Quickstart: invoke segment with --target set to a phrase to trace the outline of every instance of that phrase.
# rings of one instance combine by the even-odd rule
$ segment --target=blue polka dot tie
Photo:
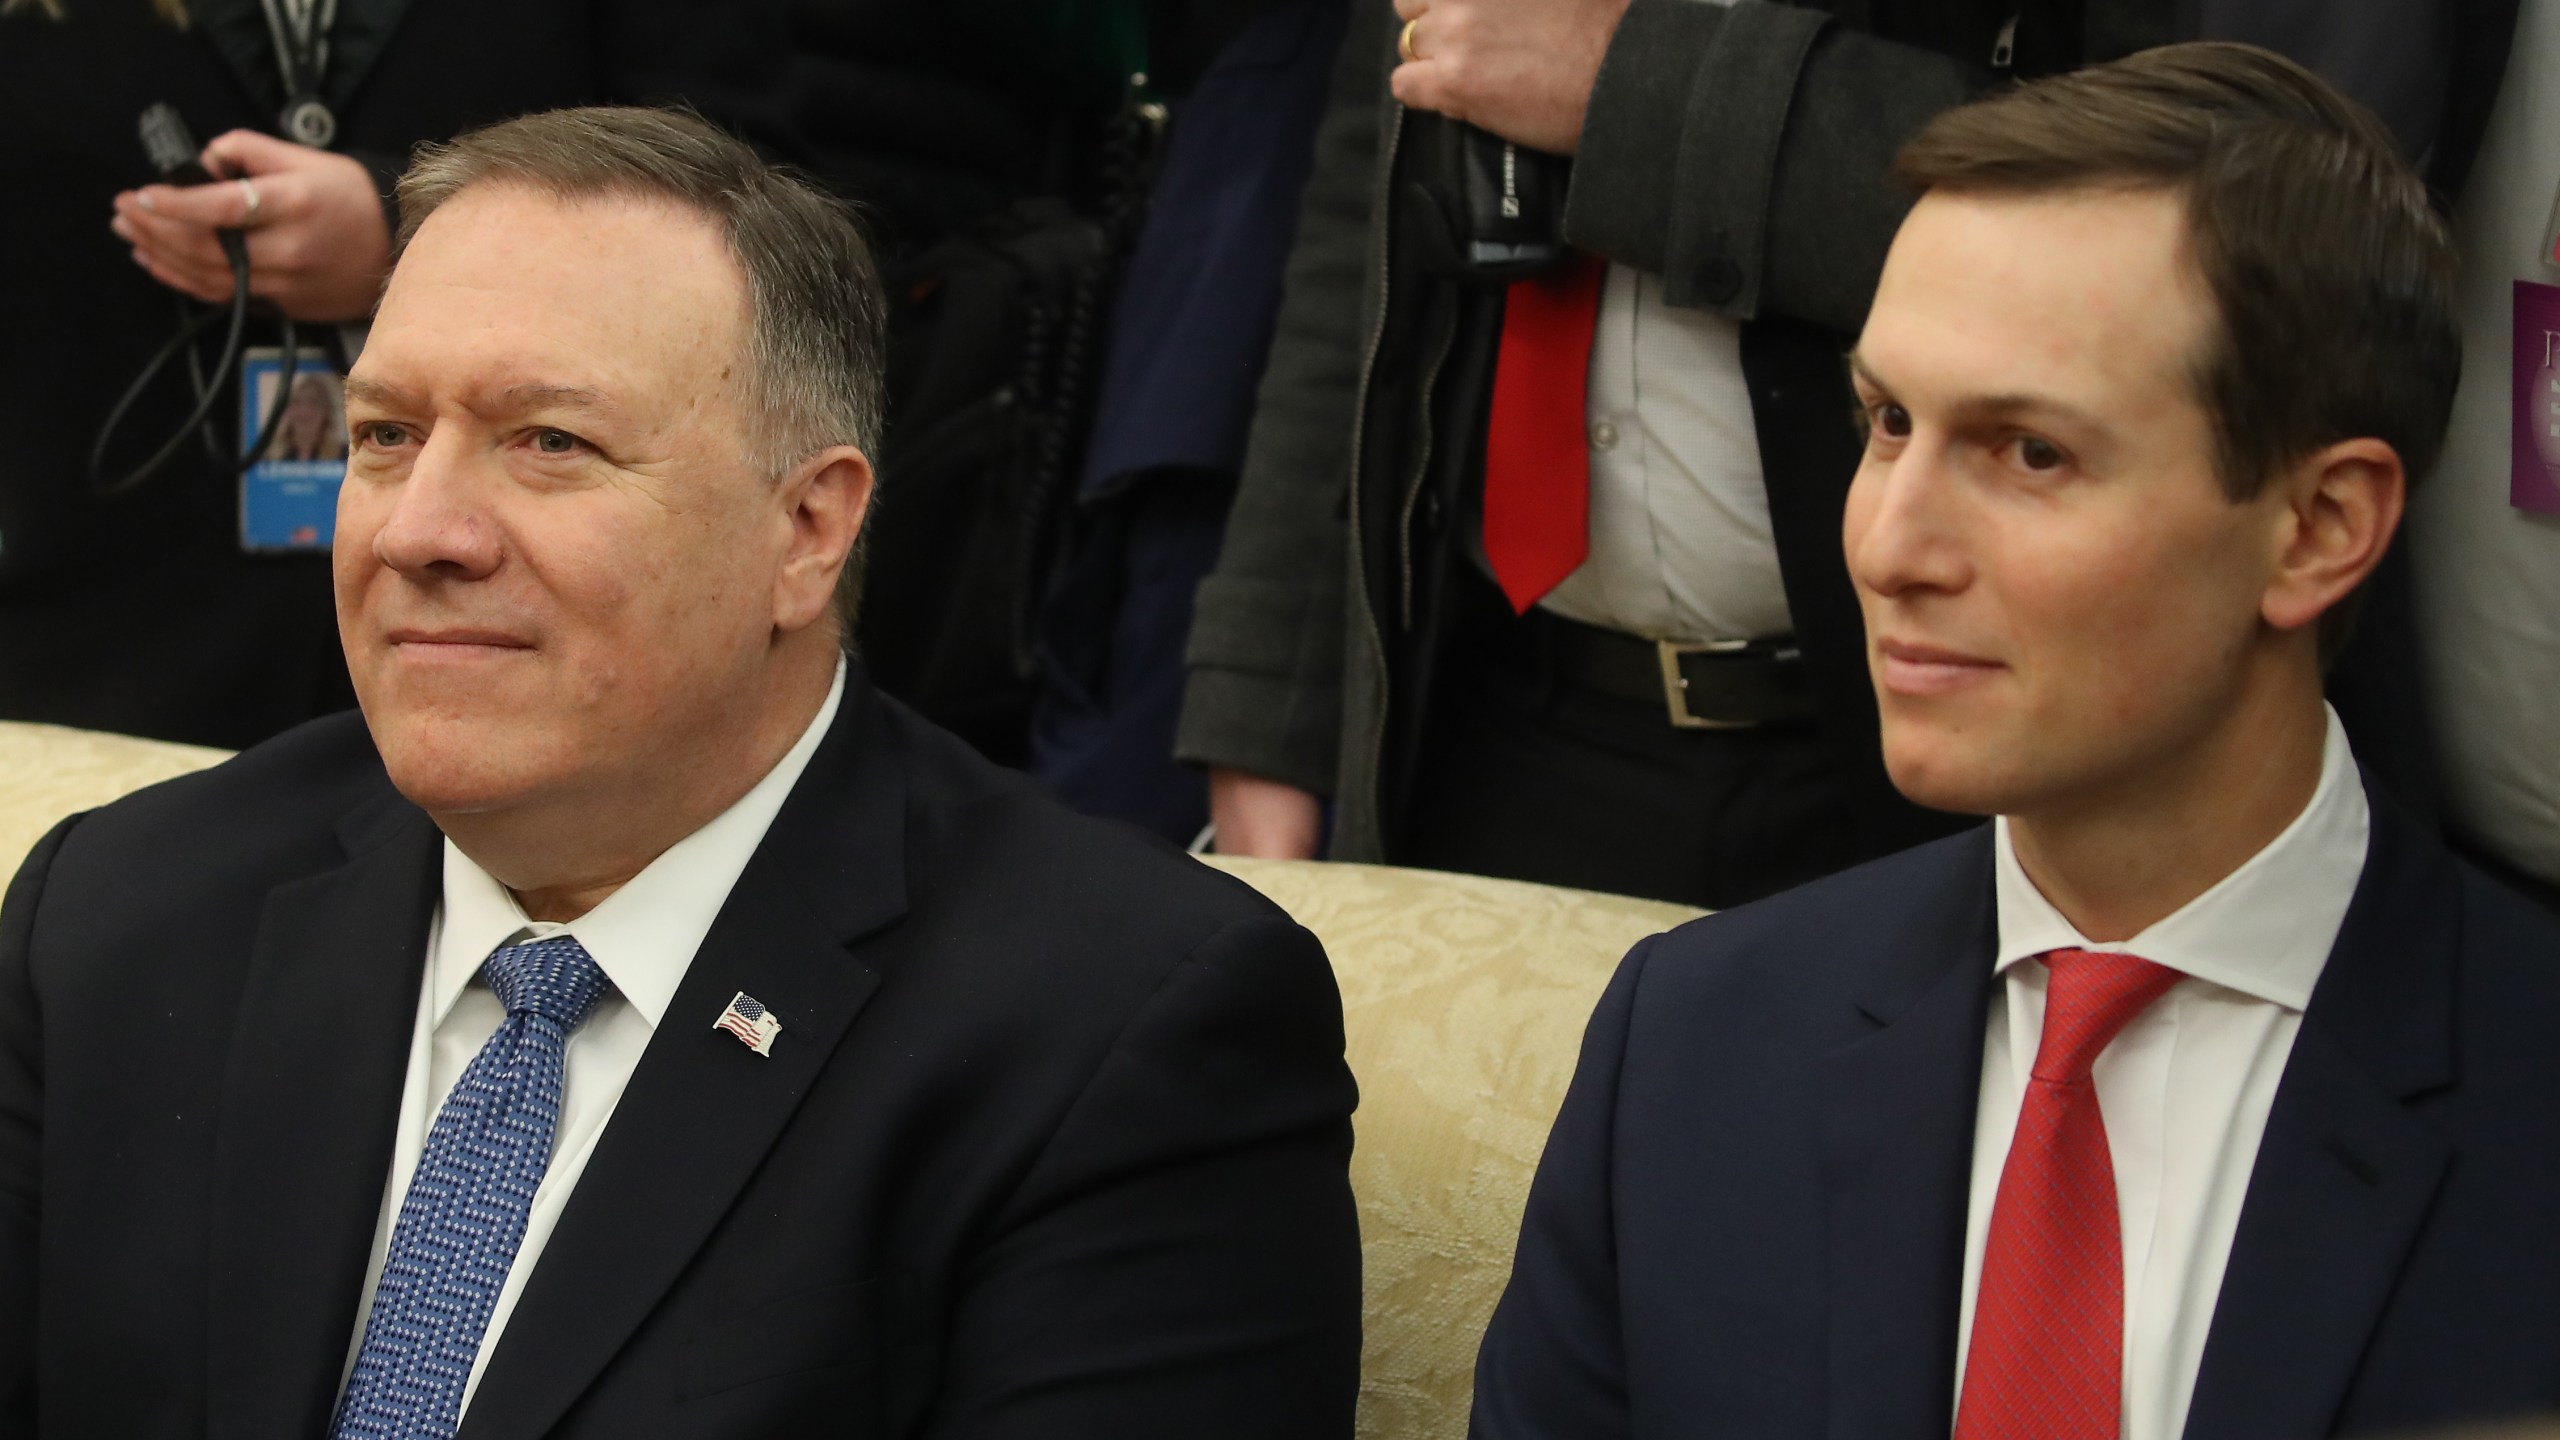
[[[598,1002],[607,982],[593,959],[576,940],[565,935],[497,949],[482,972],[507,1012],[506,1019],[465,1069],[438,1112],[399,1214],[360,1351],[350,1374],[332,1434],[338,1440],[443,1440],[457,1429],[466,1384],[491,1314],[524,1234],[529,1207],[549,1162],[561,1102],[566,1042]]]

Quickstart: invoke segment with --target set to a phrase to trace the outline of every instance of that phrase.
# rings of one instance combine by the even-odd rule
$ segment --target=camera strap
[[[330,34],[337,20],[337,0],[261,0],[287,100],[278,120],[285,137],[313,148],[327,148],[337,136],[337,118],[320,93],[327,66]]]

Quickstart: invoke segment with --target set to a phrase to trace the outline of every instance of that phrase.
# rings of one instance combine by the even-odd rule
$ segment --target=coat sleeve
[[[1064,1436],[1110,1436],[1117,1440],[1281,1440],[1350,1435],[1358,1383],[1361,1297],[1358,1230],[1347,1173],[1355,1090],[1344,1060],[1340,998],[1321,946],[1305,931],[1275,916],[1228,924],[1174,968],[1129,1023],[1001,1214],[957,1295],[932,1434],[942,1440],[1052,1440]]]
[[[43,1076],[40,1021],[30,967],[36,915],[49,866],[77,817],[61,823],[35,847],[0,902],[0,1435],[36,1434],[37,1266],[40,1206]]]
[[[1893,155],[1934,116],[2002,82],[1987,62],[1880,38],[1807,7],[1740,0],[1728,7],[1691,0],[1633,0],[1613,38],[1594,86],[1568,202],[1567,235],[1575,244],[1663,276],[1668,301],[1746,320],[1777,314],[1850,334],[1861,327],[1888,247],[1911,201],[1889,179]],[[2380,114],[2440,190],[2451,193],[2469,165],[2512,38],[2516,0],[2354,0],[2202,0],[2187,38],[2243,40],[2292,56]],[[2116,27],[2127,47],[2168,32],[2136,24]]]
[[[1370,282],[1378,258],[1374,214],[1391,7],[1386,0],[1355,0],[1316,140],[1313,168],[1300,207],[1279,312],[1218,565],[1197,592],[1176,754],[1184,761],[1235,768],[1326,794],[1334,788],[1341,722],[1346,613],[1350,572],[1346,515],[1354,428],[1371,314]]]
[[[1633,0],[1606,53],[1593,91],[1568,199],[1567,235],[1577,245],[1663,276],[1670,304],[1715,309],[1742,320],[1774,313],[1850,332],[1860,327],[1890,240],[1910,202],[1887,179],[1893,154],[1928,119],[1993,82],[1990,69],[1834,23],[1818,10],[1744,0],[1727,7],[1684,0]]]
[[[1656,936],[1638,944],[1618,969],[1587,1027],[1576,1071],[1531,1186],[1511,1276],[1483,1338],[1475,1371],[1471,1440],[1537,1440],[1568,1435],[1580,1440],[1610,1440],[1630,1434],[1613,1222],[1614,1139],[1619,1086],[1636,992]]]

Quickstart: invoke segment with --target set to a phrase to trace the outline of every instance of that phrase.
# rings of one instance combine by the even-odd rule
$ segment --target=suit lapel
[[[2458,883],[2449,858],[2368,787],[2374,815],[2367,864],[2333,953],[2310,1002],[2271,1109],[2211,1325],[2185,1430],[2188,1440],[2244,1440],[2328,1433],[2451,1155],[2449,1144],[2402,1103],[2454,1082],[2453,1000],[2460,941]]]
[[[1947,845],[1957,863],[1922,889],[1922,913],[1896,933],[1889,958],[1865,989],[1858,1008],[1879,1029],[1828,1057],[1824,1067],[1823,1189],[1827,1241],[1829,1433],[1840,1440],[1944,1440],[1949,1424],[1976,1104],[1996,934],[1988,828]]]
[[[316,1434],[325,1428],[336,1394],[383,1198],[418,1002],[426,938],[438,891],[439,833],[421,812],[389,794],[353,815],[339,833],[352,859],[333,871],[275,888],[264,905],[225,1077],[213,1172],[207,1433],[218,1440]]]
[[[730,1208],[878,984],[878,975],[847,952],[850,942],[895,920],[905,910],[905,788],[887,712],[856,671],[849,680],[836,723],[750,862],[696,955],[599,1142],[483,1374],[460,1433],[472,1440],[538,1437],[554,1426],[644,1321]],[[712,1026],[740,990],[763,1002],[785,1025],[767,1059]]]

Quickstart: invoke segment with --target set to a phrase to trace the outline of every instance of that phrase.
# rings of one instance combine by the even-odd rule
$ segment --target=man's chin
[[[1889,733],[1885,740],[1884,759],[1889,778],[1900,793],[1915,804],[1943,812],[1989,816],[2003,812],[2011,786],[2002,768],[1971,752],[1977,747],[1898,740]]]
[[[510,727],[446,723],[376,726],[375,741],[390,780],[403,796],[431,814],[473,814],[505,809],[522,803],[545,788],[548,767],[541,763],[548,746],[529,741]]]

